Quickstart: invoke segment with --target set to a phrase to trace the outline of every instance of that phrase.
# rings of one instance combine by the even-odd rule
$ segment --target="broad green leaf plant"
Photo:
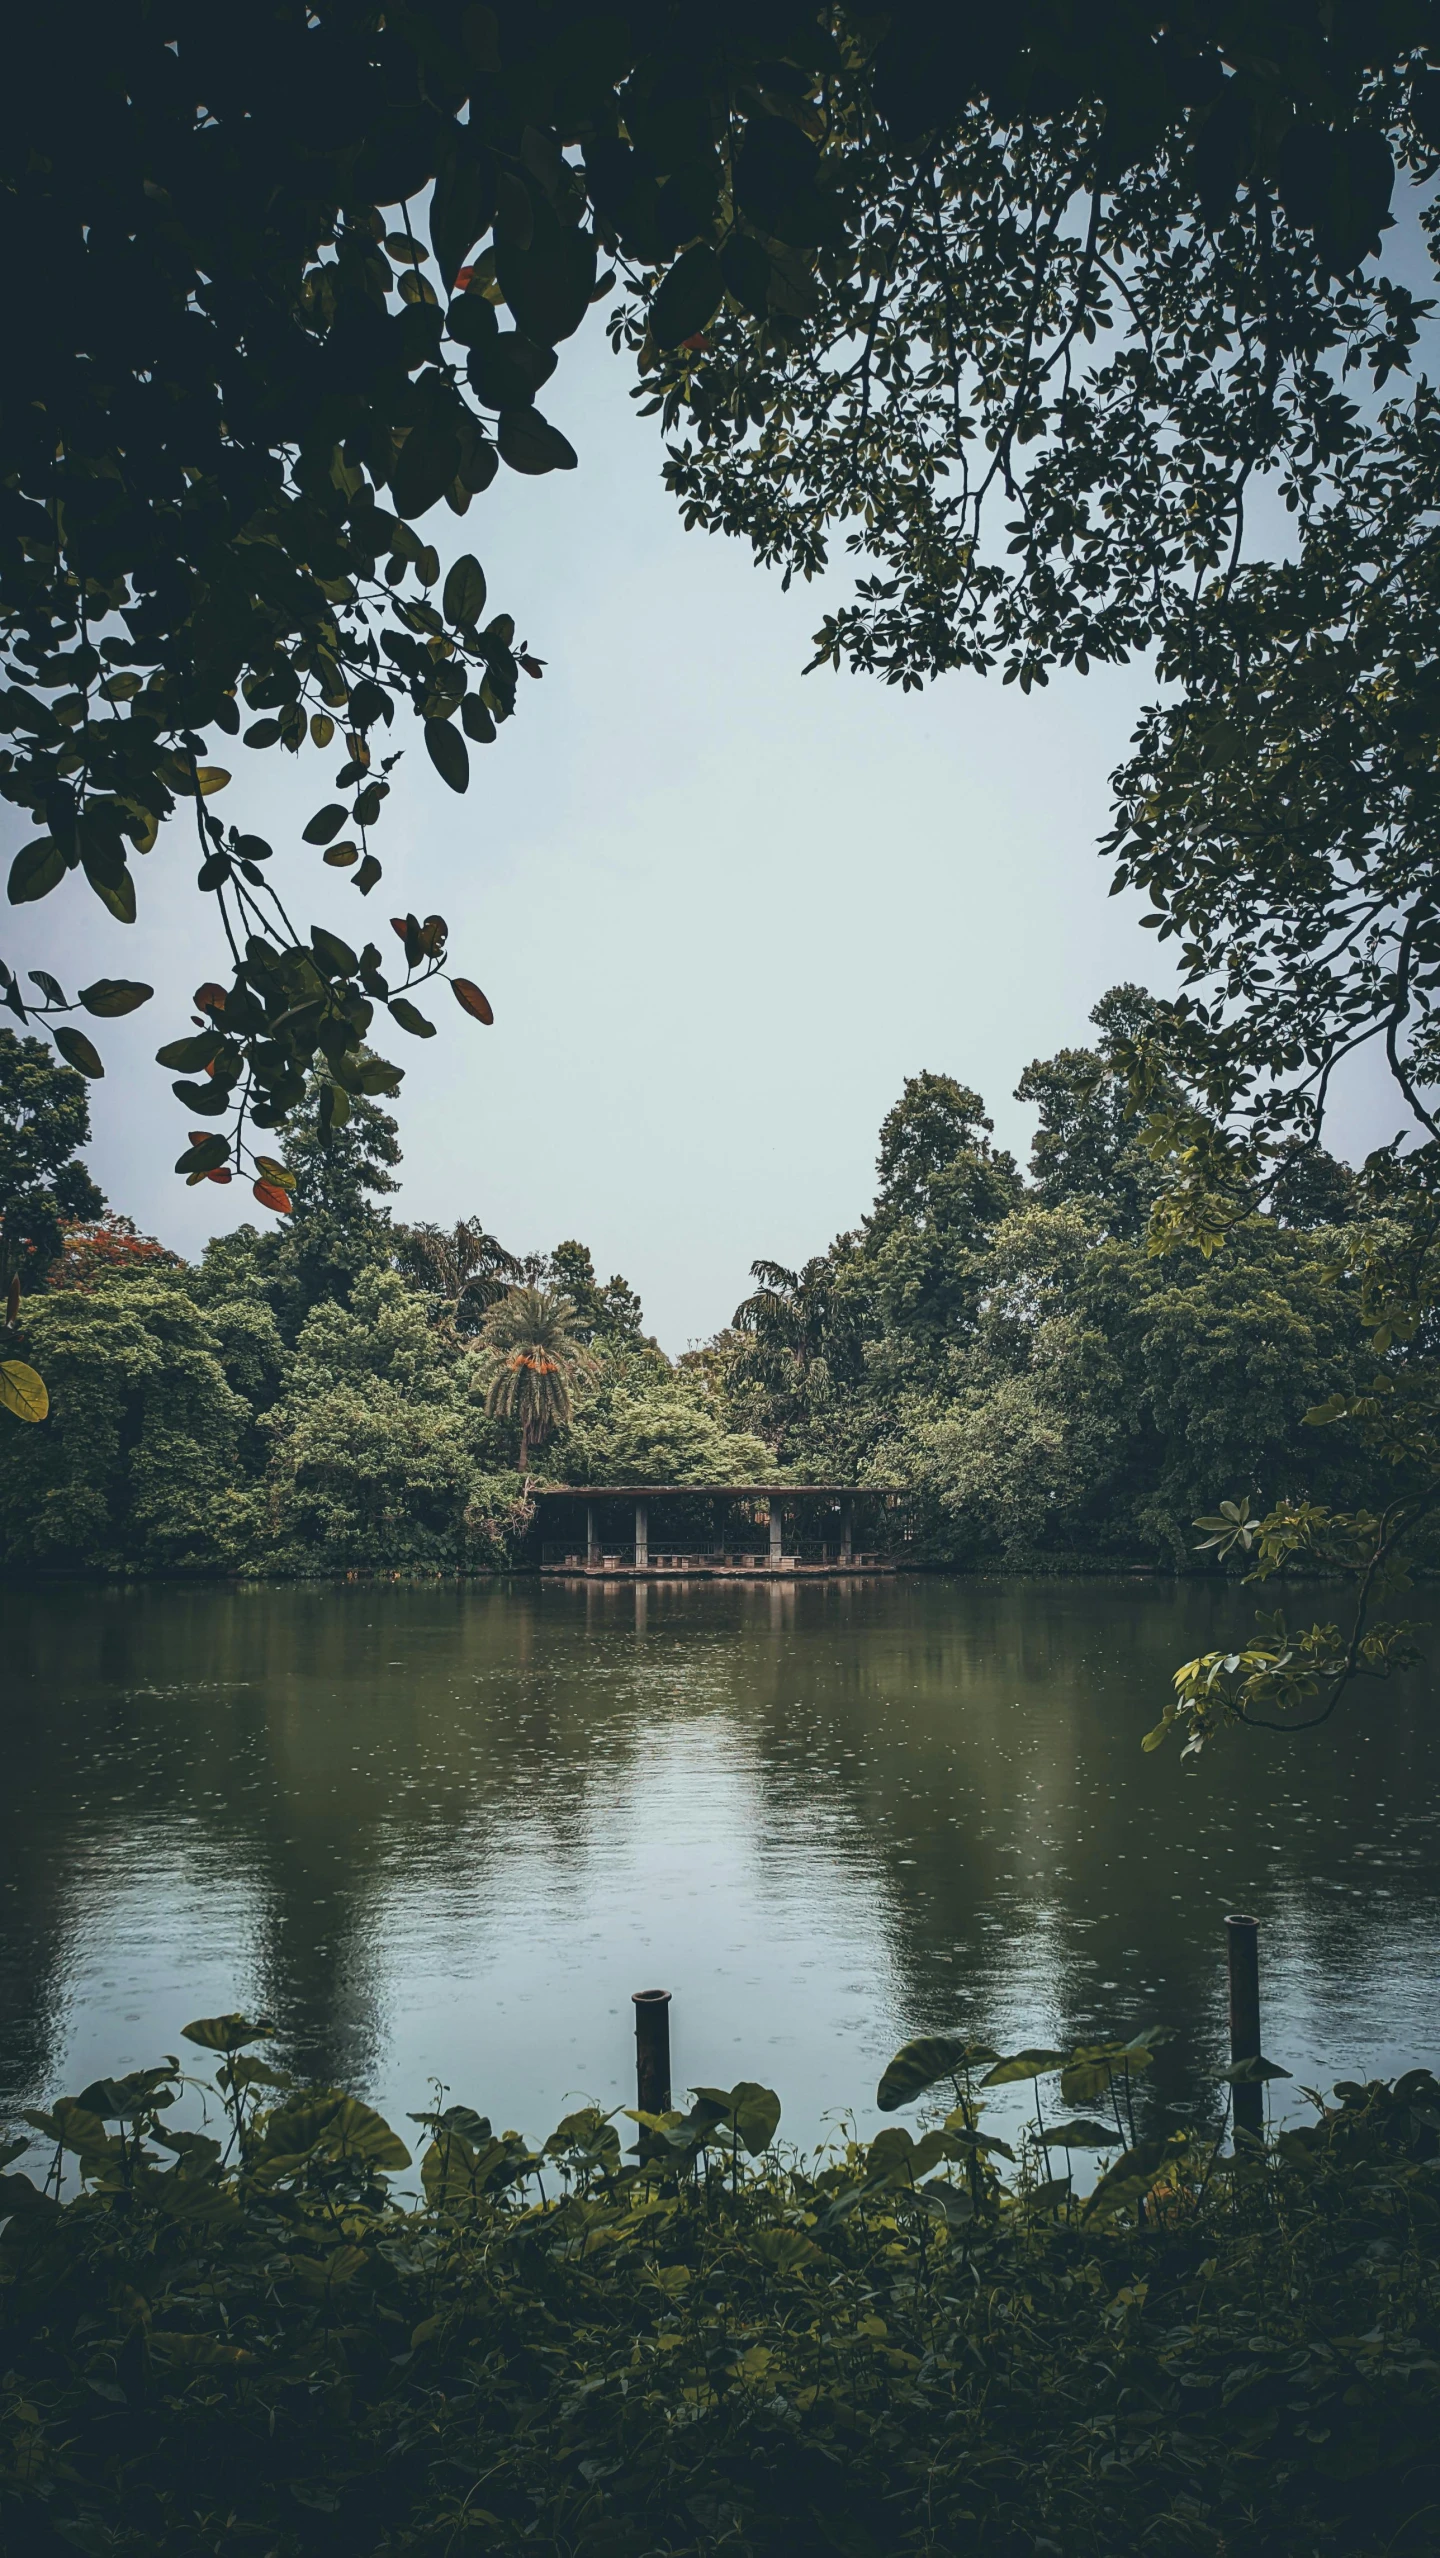
[[[341,2547],[382,2558],[566,2548],[620,2558],[639,2549],[864,2558],[965,2547],[1108,2558],[1118,2546],[1228,2549],[1238,2558],[1417,2558],[1427,2548],[1440,2366],[1440,2084],[1418,2067],[1392,2085],[1342,2083],[1306,2123],[1238,2145],[1134,2116],[1133,2090],[1157,2038],[1000,2057],[957,2035],[907,2045],[881,2082],[893,2105],[957,2096],[942,2125],[846,2135],[815,2158],[779,2148],[780,2098],[756,2082],[698,2090],[688,2111],[649,2116],[578,2104],[538,2146],[437,2087],[407,2140],[347,2090],[298,2086],[277,2062],[274,2023],[239,2013],[192,2022],[184,2039],[215,2067],[210,2081],[171,2058],[29,2110],[0,2150],[0,2529],[17,2553],[103,2546],[115,2558],[199,2558],[249,2542],[307,2558]],[[1045,2120],[1016,2146],[975,2131],[982,2063],[990,2086],[1085,2085],[1116,2118]],[[1056,2152],[1103,2161],[1087,2196],[1051,2168]]]

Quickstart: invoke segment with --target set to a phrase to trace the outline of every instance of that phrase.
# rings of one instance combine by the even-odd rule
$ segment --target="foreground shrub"
[[[180,2081],[176,2064],[92,2087],[27,2120],[55,2145],[50,2176],[3,2178],[0,2269],[3,2543],[9,2553],[101,2553],[582,2552],[604,2558],[958,2551],[1093,2558],[1139,2549],[1250,2558],[1432,2551],[1440,2540],[1440,2085],[1420,2070],[1393,2085],[1342,2086],[1313,2124],[1229,2159],[1190,2136],[1128,2140],[1084,2204],[1047,2165],[1064,2143],[1027,2141],[1006,2186],[965,2080],[944,2123],[917,2140],[901,2126],[809,2165],[775,2155],[779,2100],[757,2086],[700,2091],[688,2115],[639,2116],[636,2149],[595,2109],[569,2115],[539,2151],[458,2104],[422,2117],[417,2190],[399,2192],[410,2152],[377,2114],[348,2094],[290,2086],[250,2050],[267,2031],[231,2017],[188,2029],[218,2054],[219,2134],[166,2130]]]

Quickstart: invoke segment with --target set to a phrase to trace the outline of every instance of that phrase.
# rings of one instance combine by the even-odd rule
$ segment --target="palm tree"
[[[834,1272],[830,1255],[814,1256],[798,1273],[766,1259],[752,1263],[751,1276],[762,1284],[737,1308],[732,1319],[734,1326],[754,1339],[762,1369],[778,1354],[788,1354],[802,1380],[813,1360],[823,1352],[830,1315]]]
[[[595,1358],[568,1330],[575,1313],[568,1297],[550,1288],[528,1285],[512,1289],[489,1310],[481,1334],[493,1368],[486,1396],[486,1412],[520,1424],[520,1472],[527,1473],[531,1449],[571,1422],[573,1385],[578,1377],[591,1371]]]
[[[522,1266],[476,1218],[460,1219],[451,1231],[426,1223],[396,1230],[396,1257],[402,1270],[426,1293],[440,1299],[443,1311],[459,1330],[477,1330],[479,1320],[523,1275]]]

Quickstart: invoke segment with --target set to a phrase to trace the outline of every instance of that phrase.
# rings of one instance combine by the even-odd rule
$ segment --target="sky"
[[[469,794],[448,792],[412,730],[376,844],[386,875],[365,902],[299,836],[331,791],[333,754],[291,758],[211,741],[235,779],[212,807],[274,842],[278,883],[295,917],[388,946],[391,913],[445,914],[455,969],[479,981],[496,1009],[492,1030],[470,1023],[441,987],[432,1042],[389,1029],[374,1042],[408,1069],[396,1108],[404,1152],[397,1215],[446,1223],[474,1214],[517,1253],[576,1237],[641,1291],[648,1326],[673,1356],[728,1321],[756,1256],[798,1263],[870,1205],[878,1125],[909,1074],[944,1070],[982,1091],[1002,1142],[1025,1157],[1033,1118],[1012,1096],[1028,1061],[1086,1039],[1089,1009],[1113,982],[1170,983],[1136,896],[1113,898],[1095,845],[1108,819],[1107,783],[1150,686],[1143,667],[1058,677],[1028,698],[992,679],[956,674],[916,695],[829,670],[803,677],[811,633],[847,588],[846,572],[786,595],[740,544],[685,531],[661,484],[659,435],[632,412],[630,359],[611,356],[598,310],[569,345],[541,404],[579,450],[579,469],[533,481],[504,470],[462,521],[438,506],[423,527],[445,559],[472,549],[486,568],[490,611],[507,610],[547,669],[491,749],[473,749]],[[93,1088],[92,1168],[114,1206],[185,1255],[258,1209],[243,1185],[183,1187],[171,1170],[187,1126],[153,1051],[189,1028],[188,992],[206,976],[229,977],[213,902],[195,894],[193,833],[177,822],[138,869],[138,923],[114,924],[78,877],[7,919],[6,957],[77,985],[100,973],[144,977],[156,1001],[99,1031],[107,1077]],[[1375,1109],[1364,1091],[1340,1097],[1337,1139],[1347,1153],[1375,1140]]]

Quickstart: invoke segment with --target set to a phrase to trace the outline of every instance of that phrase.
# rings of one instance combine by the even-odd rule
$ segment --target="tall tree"
[[[635,1346],[643,1340],[643,1311],[640,1297],[621,1274],[615,1273],[603,1286],[598,1282],[593,1258],[588,1247],[573,1238],[559,1243],[549,1257],[548,1274],[575,1310],[572,1328],[577,1338],[601,1341],[610,1347]]]
[[[1142,1144],[1133,1091],[1120,1059],[1155,1024],[1162,1007],[1139,986],[1127,984],[1110,989],[1089,1016],[1100,1034],[1096,1049],[1067,1049],[1027,1067],[1016,1089],[1016,1100],[1037,1106],[1038,1120],[1029,1167],[1037,1193],[1048,1206],[1076,1200],[1091,1204],[1108,1232],[1133,1242],[1143,1234],[1163,1177]]]
[[[106,1200],[78,1156],[91,1137],[86,1079],[71,1067],[57,1064],[47,1043],[0,1029],[0,1294],[8,1295],[15,1284],[22,1293],[40,1286],[62,1251],[65,1226],[101,1216]]]
[[[571,1422],[572,1389],[578,1375],[591,1364],[592,1356],[572,1332],[573,1311],[568,1300],[556,1290],[528,1286],[512,1290],[491,1309],[482,1332],[491,1367],[485,1409],[518,1425],[520,1472],[527,1473],[532,1450]]]
[[[397,1265],[423,1292],[435,1298],[451,1323],[463,1333],[478,1330],[488,1309],[522,1276],[520,1264],[476,1218],[458,1220],[451,1230],[425,1223],[394,1228],[394,1248]]]
[[[862,567],[854,600],[824,618],[813,663],[863,667],[909,687],[953,666],[1002,667],[1027,688],[1053,665],[1116,661],[1184,631],[1195,588],[1234,564],[1250,528],[1249,490],[1271,474],[1302,521],[1322,512],[1371,433],[1369,405],[1346,400],[1335,377],[1362,372],[1377,386],[1408,363],[1426,307],[1373,261],[1388,227],[1397,164],[1423,185],[1436,169],[1439,19],[1429,0],[1335,13],[1320,0],[1256,0],[1253,7],[1097,7],[1065,15],[1029,0],[985,20],[905,0],[882,18],[840,20],[840,74],[794,96],[792,129],[748,130],[715,240],[735,216],[766,235],[763,263],[724,238],[713,296],[632,302],[628,331],[666,438],[666,475],[689,524],[748,537],[759,558],[811,577],[839,543]]]
[[[864,1251],[878,1296],[896,1335],[922,1348],[927,1357],[968,1333],[977,1312],[983,1255],[995,1228],[1018,1202],[1022,1184],[1011,1155],[992,1146],[993,1127],[980,1096],[951,1077],[927,1071],[906,1081],[901,1098],[881,1125],[875,1207],[866,1221]]]

